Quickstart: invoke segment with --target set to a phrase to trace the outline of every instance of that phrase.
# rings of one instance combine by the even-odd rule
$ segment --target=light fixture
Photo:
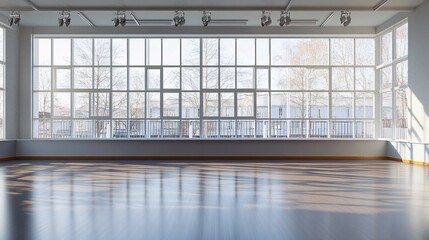
[[[208,25],[211,21],[211,12],[209,12],[203,11],[203,16],[202,18],[203,26],[206,26],[204,27],[208,26]]]
[[[341,11],[340,23],[344,26],[346,27],[350,25],[351,21],[351,12],[349,11]]]
[[[124,26],[126,25],[126,16],[125,11],[116,11],[114,17],[112,21],[113,21],[115,27],[118,27],[119,25]]]
[[[184,11],[175,11],[175,14],[173,19],[174,23],[174,24],[176,27],[179,26],[183,26],[185,23],[185,15]]]
[[[262,13],[261,22],[261,26],[263,27],[268,26],[272,23],[271,14],[271,13],[263,11]]]
[[[71,21],[71,16],[70,11],[61,11],[63,12],[59,12],[59,16],[58,21],[59,27],[61,27],[65,25],[67,28],[70,25]]]
[[[292,21],[290,16],[290,12],[288,11],[281,11],[280,20],[280,25],[281,27],[286,26],[288,26]]]
[[[8,17],[9,25],[12,26],[14,24],[18,26],[19,26],[21,18],[20,16],[20,12],[18,11],[12,11],[10,14],[9,19]]]

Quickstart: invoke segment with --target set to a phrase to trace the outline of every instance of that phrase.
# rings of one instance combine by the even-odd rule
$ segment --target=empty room
[[[263,240],[429,240],[429,0],[181,0],[0,0],[0,240]]]

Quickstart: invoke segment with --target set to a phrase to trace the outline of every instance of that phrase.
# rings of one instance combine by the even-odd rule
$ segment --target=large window
[[[381,137],[386,138],[399,139],[404,140],[408,139],[409,123],[409,114],[408,97],[409,93],[408,84],[408,23],[402,23],[380,36],[381,63],[378,67],[380,76],[381,113]]]
[[[5,32],[4,28],[0,28],[0,139],[4,139],[5,127]]]
[[[374,138],[375,38],[221,38],[213,37],[209,38],[103,37],[74,37],[36,36],[33,42],[33,138],[370,138]]]

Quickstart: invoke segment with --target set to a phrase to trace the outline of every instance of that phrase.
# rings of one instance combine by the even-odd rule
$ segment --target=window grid
[[[71,37],[71,42],[70,65],[57,66],[52,64],[48,65],[39,65],[33,64],[33,69],[41,67],[47,67],[53,70],[63,68],[71,70],[71,89],[54,89],[57,79],[53,76],[50,90],[33,90],[35,96],[45,92],[51,95],[51,114],[55,108],[54,93],[70,93],[70,116],[60,116],[41,114],[33,114],[33,138],[163,138],[187,138],[191,137],[202,138],[314,138],[374,138],[374,113],[370,117],[356,118],[356,96],[365,93],[374,95],[374,88],[360,90],[356,89],[356,70],[353,74],[353,88],[344,90],[332,90],[332,70],[336,68],[351,68],[355,70],[361,68],[375,69],[374,65],[357,65],[353,58],[353,65],[330,65],[331,59],[332,40],[328,38],[320,38],[328,42],[328,65],[271,65],[272,57],[272,39],[278,38],[208,38],[217,40],[216,46],[217,64],[204,64],[203,46],[205,38],[160,38],[150,37],[142,38],[126,37],[127,56],[125,65],[116,65],[112,63],[114,59],[110,59],[109,64],[98,66],[94,62],[90,65],[74,65],[74,46],[73,41],[80,38]],[[328,88],[321,90],[308,90],[308,81],[303,89],[294,90],[288,89],[284,90],[273,89],[272,80],[272,71],[279,68],[289,69],[298,69],[325,70],[328,74]],[[97,67],[109,68],[109,88],[103,89],[73,89],[77,78],[74,73],[75,68],[90,67],[92,72],[94,78]],[[237,42],[244,39],[253,40],[254,44],[254,64],[244,65],[238,65],[238,53]],[[183,63],[183,39],[197,39],[199,43],[199,65]],[[351,98],[351,113],[342,117],[333,116],[333,95],[349,94]],[[164,39],[179,40],[179,64],[171,65],[164,65]],[[130,43],[131,39],[144,39],[145,65],[131,65],[130,56]],[[310,103],[312,94],[322,94],[327,95],[327,112],[325,117],[316,117],[312,117]],[[199,106],[193,118],[185,117],[183,111],[183,96],[186,92],[199,94]],[[134,118],[130,117],[130,94],[139,93],[145,95],[144,104],[144,117]],[[221,65],[221,40],[233,39],[235,52],[234,65]],[[183,72],[185,68],[192,68],[199,69],[199,89],[195,90],[183,89]],[[75,93],[87,93],[89,97],[88,111],[89,117],[85,118],[76,117]],[[113,90],[113,72],[115,67],[122,67],[127,68],[127,90]],[[130,89],[130,70],[134,68],[144,68],[144,90],[137,91]],[[179,68],[179,89],[163,89],[166,68]],[[108,94],[108,100],[109,114],[102,116],[95,116],[93,112],[94,104],[97,94]],[[284,94],[287,99],[285,117],[280,116],[274,117],[272,109],[272,98],[279,94]],[[114,117],[114,106],[113,96],[117,93],[126,93],[126,115],[122,117]],[[177,116],[164,116],[168,109],[164,109],[164,96],[169,93],[174,93],[178,95]],[[257,65],[258,59],[257,42],[261,40],[268,40],[269,57],[267,65]],[[239,88],[238,77],[239,71],[246,68],[251,69],[253,82],[251,88]],[[221,69],[233,68],[234,74],[234,88],[221,88]],[[301,117],[292,116],[291,104],[291,97],[303,95],[305,113],[301,112]],[[233,93],[233,116],[222,116],[222,94]],[[205,88],[203,76],[204,72],[207,68],[216,69],[217,74],[216,79],[218,87],[212,88]],[[149,44],[151,40],[159,40],[160,44],[160,64],[155,65],[151,64]],[[149,113],[151,104],[147,102],[152,93],[159,94],[158,109],[160,117],[152,118]],[[268,69],[268,88],[261,89],[257,88],[257,69]],[[258,98],[259,94],[265,94],[268,108],[266,117],[257,117]],[[150,89],[148,71],[159,68],[159,89]],[[217,96],[217,104],[214,115],[205,113],[207,105],[205,96]],[[240,103],[248,99],[240,100],[239,96],[250,96],[250,113],[241,113],[242,108],[238,108]],[[78,122],[89,122],[91,131],[88,135],[78,133]],[[106,39],[102,37],[89,37],[92,41],[92,61],[95,60],[95,43],[97,39]],[[133,134],[133,125],[139,122],[144,125],[140,130],[140,134]],[[356,40],[361,38],[344,38],[353,41],[353,56],[356,57]],[[66,131],[55,132],[60,122],[65,123]],[[113,48],[112,41],[119,38],[109,38],[110,48],[110,58],[113,58]],[[42,130],[48,134],[40,134],[40,121],[48,125]],[[97,134],[100,124],[104,130],[104,134]],[[51,58],[53,61],[55,52],[51,49]],[[370,108],[374,111],[374,96]],[[312,132],[313,127],[319,129],[319,133]],[[365,132],[357,134],[357,128]],[[45,37],[35,37],[35,41]],[[39,108],[33,105],[34,111]],[[52,39],[62,39],[54,36]],[[122,129],[117,127],[122,124]]]

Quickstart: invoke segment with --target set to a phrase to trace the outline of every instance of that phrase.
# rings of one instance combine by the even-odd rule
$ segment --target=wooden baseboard
[[[402,159],[402,162],[408,164],[423,166],[429,166],[429,163],[427,162],[423,162],[419,161],[411,160]]]

